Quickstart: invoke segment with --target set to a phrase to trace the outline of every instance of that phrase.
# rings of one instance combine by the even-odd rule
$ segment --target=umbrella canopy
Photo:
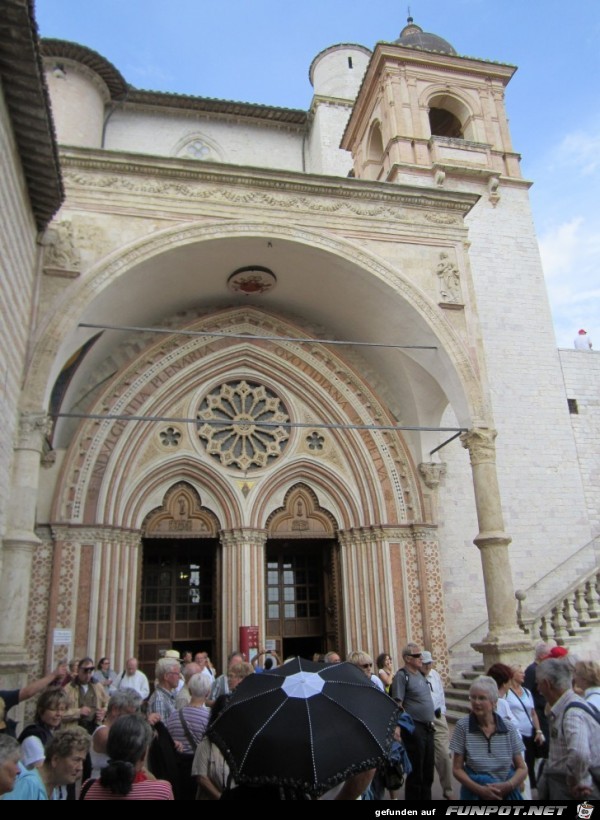
[[[209,736],[222,751],[238,784],[260,785],[277,784],[313,795],[323,792],[358,772],[374,767],[387,754],[399,710],[394,701],[375,686],[355,665],[347,663],[324,665],[297,658],[284,664],[271,672],[249,676],[237,687],[229,703],[209,731]]]

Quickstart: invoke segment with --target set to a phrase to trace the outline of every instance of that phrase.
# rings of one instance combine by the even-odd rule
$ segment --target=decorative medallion
[[[245,381],[223,383],[204,398],[197,415],[199,438],[205,442],[207,452],[225,466],[244,470],[265,467],[270,459],[275,459],[281,455],[290,434],[282,425],[289,421],[289,416],[281,398],[263,385]]]
[[[271,290],[275,287],[277,280],[274,274],[269,269],[258,266],[248,266],[237,270],[229,276],[227,283],[230,290],[236,293],[242,293],[246,295],[264,294]]]

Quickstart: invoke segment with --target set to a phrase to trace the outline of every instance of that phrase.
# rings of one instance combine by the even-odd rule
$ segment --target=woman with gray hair
[[[6,734],[0,734],[0,797],[5,794],[13,790],[19,770],[20,750],[18,742],[12,737]]]
[[[184,792],[183,799],[195,799],[196,790],[197,786],[191,775],[192,764],[197,747],[203,738],[207,727],[211,711],[205,706],[205,702],[209,695],[212,687],[212,679],[200,672],[193,675],[188,682],[188,687],[191,697],[189,704],[172,713],[166,722],[166,726],[174,742],[180,745],[181,750],[178,754],[179,765]]]
[[[457,722],[449,748],[454,752],[453,763],[453,775],[461,783],[460,800],[501,800],[514,801],[523,799],[520,787],[527,777],[527,769],[523,756],[523,744],[519,733],[515,726],[501,718],[496,712],[498,697],[498,686],[492,677],[480,676],[472,684],[469,691],[471,713]]]

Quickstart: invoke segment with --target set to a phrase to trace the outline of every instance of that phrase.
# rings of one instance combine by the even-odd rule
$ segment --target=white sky
[[[507,101],[514,146],[523,156],[523,174],[534,181],[531,197],[559,347],[571,347],[578,328],[584,327],[600,350],[600,210],[597,206],[600,171],[600,2],[594,0],[441,0],[411,0],[411,11],[416,24],[447,39],[460,54],[514,64],[520,67],[508,88]],[[313,93],[307,76],[310,62],[324,47],[341,42],[359,43],[370,48],[379,40],[395,40],[406,21],[407,6],[388,0],[223,0],[211,3],[201,0],[35,0],[40,36],[76,41],[95,50],[111,61],[134,87],[307,109]]]

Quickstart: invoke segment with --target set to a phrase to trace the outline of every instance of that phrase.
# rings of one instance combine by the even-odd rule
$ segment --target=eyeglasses
[[[364,663],[366,664],[361,664],[360,667],[364,669],[371,668],[372,668],[373,664],[371,663]]]
[[[413,653],[408,655],[405,657],[415,658],[413,659],[418,659],[422,657],[422,654],[420,653]]]
[[[94,667],[87,667],[85,668],[81,668],[81,672],[86,673],[91,673],[94,671]]]

